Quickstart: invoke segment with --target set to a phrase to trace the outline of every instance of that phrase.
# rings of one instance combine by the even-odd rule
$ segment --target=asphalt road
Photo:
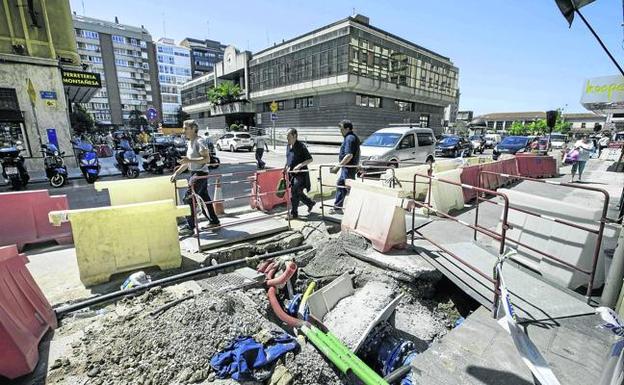
[[[48,189],[51,195],[67,195],[71,209],[77,209],[108,206],[110,202],[106,191],[98,192],[82,178],[70,180],[64,187],[56,189],[50,187],[47,182],[37,182],[31,183],[27,186],[27,190]],[[253,175],[256,169],[255,156],[254,152],[238,152],[218,151],[217,155],[220,159],[222,165],[212,173],[241,173],[231,176],[222,177],[222,181],[227,182],[238,180],[244,180]],[[248,195],[251,191],[251,185],[247,183],[238,183],[230,184],[224,183],[222,188],[223,198]],[[269,152],[264,154],[263,159],[268,167],[283,167],[285,162],[285,147],[278,147],[274,151],[271,146]],[[314,164],[328,164],[337,162],[337,155],[313,154]],[[249,198],[226,202],[225,208],[245,206],[249,204]],[[119,180],[124,178],[120,176],[102,177],[102,180]],[[149,173],[142,172],[138,178],[148,178],[157,176]],[[1,186],[0,192],[11,191],[7,186]],[[215,187],[210,186],[211,197]],[[485,155],[491,154],[491,150],[487,150]],[[189,175],[184,173],[182,177]]]

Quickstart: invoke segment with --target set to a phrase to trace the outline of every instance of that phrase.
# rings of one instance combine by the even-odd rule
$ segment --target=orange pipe
[[[270,287],[274,286],[283,287],[289,279],[293,276],[297,269],[297,266],[293,261],[287,262],[285,271],[277,278],[268,279],[265,284]],[[275,272],[273,268],[271,277]]]

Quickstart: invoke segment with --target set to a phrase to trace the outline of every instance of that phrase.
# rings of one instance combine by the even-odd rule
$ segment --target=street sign
[[[54,100],[58,99],[57,98],[57,95],[55,91],[40,91],[40,95],[41,99]]]
[[[154,121],[158,118],[158,111],[153,107],[149,107],[146,113],[146,116],[148,120],[153,122]]]
[[[273,112],[274,113],[278,111],[278,105],[274,100],[270,105],[271,112]]]
[[[271,121],[275,121],[279,118],[278,117],[276,113],[271,113]]]
[[[47,128],[46,130],[48,141],[48,143],[54,144],[60,152],[60,150],[56,130],[55,128]]]

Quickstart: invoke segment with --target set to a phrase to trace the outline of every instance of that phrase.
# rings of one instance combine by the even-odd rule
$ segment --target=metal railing
[[[432,212],[443,218],[450,220],[472,229],[494,239],[499,242],[499,255],[504,254],[507,237],[506,233],[509,227],[508,222],[509,200],[505,194],[496,191],[469,185],[433,176],[430,169],[428,174],[415,173],[413,179],[413,197],[416,193],[417,177],[427,178],[429,186],[428,196],[425,202],[420,202],[414,199],[411,210],[412,218],[411,244],[414,248],[416,234],[443,251],[451,257],[494,285],[493,311],[493,315],[496,316],[496,307],[500,293],[499,287],[500,282],[495,271],[495,263],[493,267],[493,278],[473,265],[467,262],[459,256],[432,239],[426,236],[416,228],[415,223],[416,207],[424,208],[428,215]],[[501,197],[503,201],[503,211],[501,231],[500,233],[478,226],[472,224],[443,212],[435,208],[431,204],[431,187],[434,180],[440,183],[444,183],[459,187],[475,191],[477,194],[484,193]],[[475,217],[478,218],[478,211],[475,211]]]
[[[194,208],[192,213],[195,225],[195,233],[197,240],[198,250],[201,250],[201,243],[200,230],[198,218],[198,211],[202,211],[204,205],[229,202],[244,199],[254,198],[257,203],[259,197],[283,192],[286,196],[287,211],[290,209],[290,186],[285,172],[282,172],[283,178],[287,181],[285,191],[277,190],[260,192],[257,183],[254,193],[218,199],[213,199],[209,201],[202,201],[202,206],[198,206],[198,200],[199,196],[195,190],[195,184],[198,180],[215,178],[217,180],[212,183],[207,183],[206,189],[209,186],[215,186],[221,184],[235,184],[248,183],[251,185],[257,181],[257,175],[265,172],[272,171],[272,169],[267,169],[263,170],[235,172],[197,176],[191,176],[188,187],[191,191],[191,202]],[[239,224],[259,221],[283,215],[284,213],[280,211],[272,214],[244,219],[237,221],[232,221],[227,223],[212,227],[211,230],[215,230]],[[239,176],[247,174],[247,178],[243,179],[227,181],[221,181],[222,178]],[[288,227],[290,230],[291,226],[290,216],[287,215]],[[248,174],[253,173],[253,175]]]
[[[589,270],[581,268],[558,257],[546,252],[540,250],[527,244],[515,239],[507,238],[508,241],[520,247],[530,250],[567,267],[589,276],[586,294],[588,305],[591,301],[591,294],[593,290],[594,279],[598,260],[601,249],[605,225],[612,221],[607,218],[609,201],[609,195],[606,190],[599,188],[575,184],[547,180],[481,170],[479,176],[479,184],[482,185],[482,179],[483,175],[493,175],[504,178],[525,180],[533,182],[559,186],[595,192],[603,194],[604,198],[601,219],[597,222],[598,228],[596,229],[558,218],[533,212],[517,207],[507,205],[507,208],[551,222],[585,231],[596,235],[597,237],[592,258],[591,267]],[[476,202],[476,209],[478,213],[479,202],[483,201],[491,204],[500,205],[500,203],[483,198],[477,193]],[[475,227],[481,229],[486,229],[478,223],[478,214],[475,216]],[[474,238],[476,241],[477,233],[475,228]]]

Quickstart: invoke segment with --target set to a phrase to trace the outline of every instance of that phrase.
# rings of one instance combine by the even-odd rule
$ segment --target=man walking
[[[308,212],[311,211],[315,204],[304,192],[304,189],[309,191],[311,186],[309,173],[307,165],[313,161],[312,157],[306,147],[302,142],[298,141],[296,129],[292,128],[287,131],[287,161],[284,169],[288,174],[291,187],[291,209],[290,216],[292,220],[298,218],[298,206],[301,201],[308,207]]]
[[[183,122],[184,134],[187,139],[187,151],[180,161],[181,166],[176,169],[171,178],[171,182],[175,183],[175,178],[187,169],[190,169],[189,186],[193,185],[195,192],[205,203],[205,208],[202,204],[202,210],[210,222],[208,227],[216,227],[221,224],[214,210],[212,203],[207,203],[212,200],[208,192],[208,178],[194,178],[208,175],[208,164],[211,163],[209,150],[203,139],[198,136],[198,124],[193,120],[187,120]],[[189,235],[193,234],[195,227],[195,208],[193,203],[190,186],[183,200],[190,205],[191,211],[191,216],[186,217],[187,223],[187,227],[182,231],[183,235]]]
[[[255,139],[255,158],[257,162],[257,169],[265,169],[265,163],[262,159],[265,148],[267,153],[270,152],[264,136],[264,132],[260,128]]]
[[[345,198],[347,194],[347,190],[345,187],[345,179],[355,179],[357,169],[355,166],[359,165],[360,151],[360,139],[354,134],[352,122],[348,120],[344,120],[339,123],[339,127],[344,139],[340,149],[339,158],[339,164],[331,169],[333,174],[340,172],[337,182],[337,189],[334,207],[334,211],[341,211],[343,207]]]

